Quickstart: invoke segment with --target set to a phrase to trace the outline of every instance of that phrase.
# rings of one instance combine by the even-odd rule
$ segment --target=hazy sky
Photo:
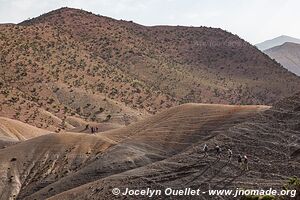
[[[253,44],[282,35],[287,35],[300,38],[300,25],[299,27],[300,14],[299,10],[300,6],[300,0],[0,0],[0,23],[6,23],[10,22],[17,23],[29,18],[35,17],[41,14],[64,6],[84,9],[91,12],[119,19],[131,20],[144,25],[174,25],[201,26],[219,27],[240,36]]]

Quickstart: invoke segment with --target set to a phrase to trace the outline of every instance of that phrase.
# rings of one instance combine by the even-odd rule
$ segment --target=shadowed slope
[[[97,155],[106,150],[116,143],[104,137],[88,136],[90,135],[75,133],[77,134],[66,133],[64,134],[50,134],[32,139],[6,148],[7,149],[0,150],[0,166],[1,170],[0,193],[0,199],[8,199],[18,196],[19,192],[36,191],[43,187],[64,177],[72,174],[86,164],[95,160]]]
[[[111,192],[112,188],[117,187],[123,191],[127,188],[134,189],[143,189],[147,188],[156,189],[163,189],[169,187],[181,189],[185,187],[199,188],[203,191],[210,189],[220,189],[251,188],[256,189],[263,188],[267,189],[271,188],[281,189],[283,184],[287,178],[295,175],[299,175],[300,171],[299,163],[300,159],[299,148],[300,150],[300,125],[300,92],[294,96],[283,100],[278,103],[272,108],[255,116],[235,125],[222,130],[215,129],[205,134],[215,136],[201,139],[192,146],[184,151],[180,152],[161,161],[155,162],[145,166],[110,176],[57,195],[49,199],[98,199],[105,198],[110,199],[115,198]],[[209,151],[209,158],[203,158],[202,149],[204,143],[208,144],[210,148],[217,144],[224,150],[221,159],[217,160],[213,151]],[[236,161],[237,154],[248,155],[250,171],[242,171]],[[232,162],[228,162],[226,151],[227,148],[231,148],[235,154]],[[216,199],[233,199],[229,196],[215,196]],[[193,199],[193,197],[182,196],[175,199]],[[212,199],[208,194],[203,194],[202,199]],[[160,196],[153,199],[169,199],[165,196]],[[140,197],[132,199],[139,199]]]
[[[102,153],[97,155],[97,159],[85,164],[75,172],[56,181],[41,189],[28,187],[21,191],[18,198],[23,199],[43,199],[84,184],[97,180],[144,166],[166,159],[182,152],[187,148],[198,142],[208,140],[214,137],[227,129],[268,108],[267,106],[238,106],[216,105],[194,104],[188,104],[173,108],[142,121],[124,128],[98,134],[99,136],[112,139],[117,142],[116,144]]]

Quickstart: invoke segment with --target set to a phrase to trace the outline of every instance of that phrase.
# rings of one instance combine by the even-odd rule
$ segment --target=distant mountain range
[[[281,45],[287,42],[295,43],[300,44],[300,39],[299,39],[284,35],[277,37],[273,39],[267,40],[261,43],[255,45],[256,47],[262,51],[264,51],[273,47]]]
[[[278,62],[282,64],[285,68],[299,76],[300,76],[300,44],[299,44],[287,42],[283,44],[282,45],[271,48],[264,51],[265,53]]]
[[[280,63],[285,68],[299,76],[300,76],[300,39],[295,38],[288,36],[283,35],[276,38],[265,41],[256,45],[259,49],[265,53],[270,57]]]

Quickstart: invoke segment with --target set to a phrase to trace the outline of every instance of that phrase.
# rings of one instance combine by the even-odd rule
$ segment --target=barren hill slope
[[[18,141],[22,141],[30,139],[36,137],[46,134],[47,134],[51,133],[49,131],[34,127],[16,120],[8,119],[9,118],[0,117],[0,137],[4,136]]]
[[[211,103],[248,104],[271,104],[279,98],[289,95],[300,89],[300,79],[283,68],[248,43],[237,36],[219,29],[203,27],[176,27],[162,26],[148,27],[125,21],[95,15],[81,10],[66,8],[62,8],[16,25],[10,24],[0,25],[0,43],[1,47],[0,62],[0,87],[0,115],[19,120],[40,127],[52,130],[64,128],[68,129],[74,127],[66,120],[71,116],[89,122],[93,121],[101,123],[108,115],[113,121],[123,125],[128,124],[146,116],[176,105],[189,102]]]
[[[299,163],[300,159],[299,149],[300,149],[299,127],[300,105],[300,92],[292,97],[282,100],[269,110],[259,113],[254,117],[225,128],[218,129],[216,124],[216,129],[208,130],[200,125],[202,120],[198,121],[200,128],[196,133],[198,140],[193,139],[193,144],[188,145],[187,148],[177,152],[160,161],[154,162],[147,165],[110,176],[104,177],[98,180],[62,193],[54,196],[49,199],[111,199],[116,197],[110,191],[115,187],[119,187],[124,192],[125,188],[136,189],[143,189],[147,188],[156,189],[164,189],[168,187],[180,189],[184,186],[205,191],[209,188],[216,189],[221,189],[250,188],[257,189],[262,188],[267,189],[272,188],[281,189],[285,181],[290,177],[295,175],[299,175],[300,171]],[[217,144],[223,149],[222,157],[219,161],[216,157],[214,151],[210,151],[208,159],[203,157],[202,148],[204,143],[208,144],[211,149]],[[250,171],[242,171],[236,161],[238,154],[247,155],[250,161],[249,165]],[[228,162],[226,151],[227,148],[231,148],[235,154],[232,162]],[[148,134],[152,139],[152,145],[156,142],[160,135],[154,137],[149,128]],[[31,197],[42,198],[41,194],[48,195],[44,189],[44,193],[39,192]],[[232,196],[222,197],[215,196],[216,199],[232,199]],[[212,199],[207,194],[203,194],[201,199]],[[169,199],[165,196],[158,196],[153,199]],[[175,199],[189,199],[189,197],[183,196]],[[162,144],[168,143],[169,139],[159,142]],[[183,122],[178,127],[187,124]],[[191,126],[184,130],[187,132]],[[137,136],[131,139],[139,138],[137,133]],[[132,199],[139,199],[143,196],[139,197]],[[126,197],[119,196],[121,199]]]
[[[14,195],[19,199],[43,199],[90,182],[103,179],[124,172],[164,160],[168,159],[189,149],[192,145],[202,141],[207,141],[212,139],[234,125],[242,122],[259,112],[269,108],[265,106],[235,106],[221,105],[187,104],[167,110],[152,117],[118,130],[114,130],[96,135],[88,135],[76,133],[54,134],[43,136],[18,144],[11,148],[0,150],[0,159],[2,183],[1,184],[2,198],[7,198]],[[16,158],[16,161],[11,161],[12,158]],[[20,152],[26,152],[26,154],[20,154]]]
[[[299,76],[300,76],[300,44],[292,43],[285,43],[282,45],[278,46],[265,50],[264,52],[272,58],[276,60],[278,62],[282,64],[285,68]]]
[[[77,133],[75,134],[67,133],[69,134],[50,134],[31,139],[6,148],[0,151],[1,165],[0,199],[7,199],[15,197],[20,191],[33,190],[37,190],[42,187],[69,174],[71,174],[83,165],[94,159],[96,155],[104,151],[115,143],[114,142],[106,138],[92,136]]]
[[[16,143],[36,137],[50,133],[50,131],[38,128],[24,123],[19,121],[10,119],[8,118],[0,117],[0,149],[12,144]]]

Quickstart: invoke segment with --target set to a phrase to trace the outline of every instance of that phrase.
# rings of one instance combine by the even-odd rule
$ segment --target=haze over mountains
[[[266,41],[256,45],[257,47],[273,59],[274,59],[284,67],[299,76],[300,76],[300,39],[295,38],[287,36],[281,36],[276,38],[269,40]]]
[[[291,95],[300,89],[300,79],[286,70],[254,47],[237,36],[219,29],[200,27],[177,27],[163,26],[147,27],[130,22],[116,20],[75,9],[63,8],[15,25],[1,25],[0,43],[2,47],[1,52],[1,109],[0,114],[46,129],[58,131],[65,128],[70,129],[79,125],[86,121],[102,122],[107,121],[121,125],[125,125],[138,120],[146,116],[179,104],[191,102],[237,104],[266,104],[270,105],[280,98]]]
[[[272,58],[274,59],[285,67],[285,68],[299,76],[300,76],[300,44],[299,44],[287,42],[282,45],[271,48],[264,51],[264,52]]]
[[[284,35],[277,37],[273,39],[268,40],[261,43],[254,45],[256,46],[262,51],[264,51],[268,49],[272,48],[276,46],[279,46],[287,42],[292,43],[300,44],[300,39],[299,39]]]
[[[189,187],[201,190],[247,188],[281,189],[287,179],[300,173],[300,78],[286,69],[256,48],[237,36],[220,29],[204,27],[160,26],[149,27],[126,21],[113,19],[77,9],[62,8],[18,24],[0,24],[0,199],[36,200],[115,199],[111,191],[115,186],[124,191],[125,187],[136,189],[151,188],[156,189]],[[238,154],[248,155],[250,171],[242,170],[236,160]],[[221,158],[217,159],[213,149],[218,144],[222,149]],[[208,158],[203,157],[203,144],[210,146]],[[233,159],[230,163],[225,151],[229,148],[233,150]],[[232,200],[232,197],[215,196],[214,198]],[[210,200],[211,196],[203,194],[201,199]],[[169,199],[165,195],[152,199]],[[186,196],[175,199],[188,199]],[[132,197],[117,196],[124,199]]]

